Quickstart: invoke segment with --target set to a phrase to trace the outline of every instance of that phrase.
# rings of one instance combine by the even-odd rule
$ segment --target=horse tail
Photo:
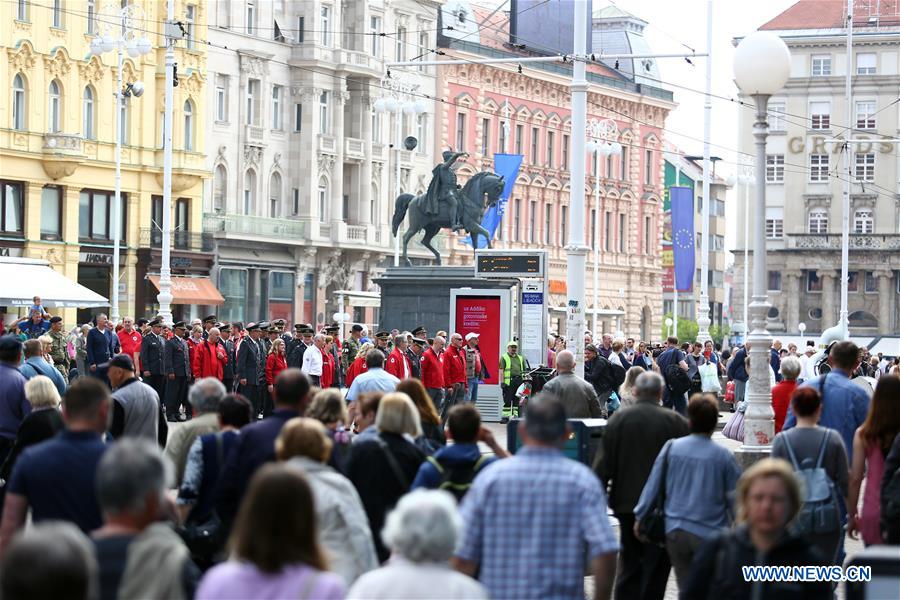
[[[408,193],[404,193],[397,197],[395,204],[395,211],[392,220],[392,232],[395,237],[398,234],[399,228],[406,216],[408,206],[415,196]]]

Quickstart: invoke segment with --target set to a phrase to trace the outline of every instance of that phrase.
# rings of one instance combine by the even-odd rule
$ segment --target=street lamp
[[[102,32],[91,40],[90,47],[91,53],[98,56],[115,50],[117,54],[117,82],[114,95],[116,99],[115,166],[115,197],[111,218],[113,233],[112,284],[110,318],[115,325],[119,321],[119,299],[121,212],[121,142],[123,129],[127,124],[122,122],[122,106],[130,96],[140,97],[144,90],[144,84],[139,81],[129,83],[123,87],[122,73],[123,67],[123,50],[133,59],[152,52],[152,44],[150,40],[139,35],[145,30],[145,15],[140,6],[129,4],[122,7],[110,4],[105,6],[101,11],[102,17],[97,20]]]
[[[803,321],[798,324],[798,329],[800,333],[801,341],[801,348],[804,344],[804,334],[806,330],[806,325]]]
[[[668,317],[665,320],[665,324],[667,328],[667,339],[671,334],[671,328],[674,322],[672,318]]]
[[[403,137],[401,113],[411,116],[417,116],[428,111],[428,105],[424,98],[416,99],[416,92],[421,88],[421,82],[419,76],[413,73],[393,71],[389,71],[381,80],[380,85],[385,94],[374,102],[374,110],[378,113],[393,113],[395,131],[393,148],[395,157],[394,174],[394,199],[400,195],[401,153]],[[400,230],[399,227],[394,242],[394,267],[399,266],[400,248]]]
[[[622,147],[616,140],[619,134],[618,127],[614,120],[610,119],[597,120],[591,118],[586,127],[586,137],[590,138],[585,145],[586,151],[594,154],[594,173],[595,177],[594,190],[594,208],[593,223],[594,235],[592,241],[594,248],[593,283],[593,313],[592,328],[595,335],[599,333],[597,326],[599,298],[599,273],[600,251],[599,237],[600,191],[600,156],[607,157],[611,155],[621,155]]]
[[[771,404],[771,390],[769,384],[769,360],[772,338],[766,328],[766,318],[770,305],[767,298],[765,214],[765,199],[766,191],[765,172],[761,167],[766,161],[766,139],[768,134],[767,105],[769,98],[783,88],[790,75],[791,58],[789,49],[781,38],[769,32],[757,31],[740,41],[736,49],[734,59],[734,72],[737,85],[743,94],[752,96],[756,105],[756,119],[753,129],[756,147],[756,189],[755,226],[753,268],[753,300],[749,307],[752,318],[753,329],[747,337],[751,347],[749,354],[751,359],[745,418],[745,431],[743,449],[755,450],[768,449],[774,436],[773,410]]]

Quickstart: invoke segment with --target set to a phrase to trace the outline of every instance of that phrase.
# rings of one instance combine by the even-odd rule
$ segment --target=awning
[[[620,316],[625,315],[625,311],[616,309],[597,309],[589,308],[584,310],[586,315],[596,315],[601,317],[608,316]],[[567,311],[566,306],[550,306],[548,308],[550,312],[566,313]]]
[[[0,306],[32,306],[34,296],[39,296],[43,306],[55,308],[84,308],[105,307],[110,305],[109,300],[72,280],[51,268],[48,261],[35,259],[15,258],[0,258]]]
[[[224,305],[224,299],[211,280],[207,277],[172,277],[171,292],[173,296],[172,304],[187,305]],[[151,275],[147,277],[159,291],[160,283],[160,276]]]
[[[892,357],[900,356],[900,337],[881,337],[873,347],[869,349],[870,354],[876,354],[880,352],[885,356]]]
[[[368,307],[379,308],[381,305],[381,298],[379,293],[375,292],[370,292],[347,290],[339,290],[334,292],[335,297],[343,295],[345,299],[345,304],[354,307]]]

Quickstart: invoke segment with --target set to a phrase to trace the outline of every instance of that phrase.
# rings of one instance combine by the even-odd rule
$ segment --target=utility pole
[[[167,17],[164,25],[166,49],[165,60],[165,101],[164,124],[164,160],[163,183],[162,228],[160,284],[157,298],[159,305],[159,316],[164,323],[171,326],[173,322],[171,308],[173,297],[171,291],[170,245],[171,229],[171,198],[173,147],[172,133],[174,102],[175,68],[176,68],[174,47],[178,36],[174,35],[177,27],[175,22],[174,0],[166,0]]]
[[[702,190],[703,196],[701,250],[701,271],[700,296],[697,308],[697,318],[698,328],[697,341],[704,343],[711,339],[709,332],[709,327],[711,323],[708,284],[710,233],[710,207],[712,200],[710,196],[711,161],[710,154],[711,120],[712,107],[711,98],[712,74],[712,30],[713,4],[712,0],[707,0],[707,47],[704,113],[703,170],[703,181]]]

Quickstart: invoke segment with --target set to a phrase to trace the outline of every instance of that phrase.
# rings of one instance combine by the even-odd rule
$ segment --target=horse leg
[[[483,235],[486,239],[487,248],[490,249],[492,248],[491,238],[490,233],[486,230],[480,225],[476,226],[477,232],[472,235]]]
[[[412,266],[411,262],[408,258],[408,245],[410,241],[420,229],[420,226],[415,211],[409,211],[409,227],[403,236],[403,250],[402,255],[403,263],[410,268]]]
[[[431,251],[435,257],[437,265],[441,265],[442,263],[440,254],[431,244],[431,240],[438,232],[441,229],[430,224],[425,230],[425,234],[421,242],[421,244]]]

